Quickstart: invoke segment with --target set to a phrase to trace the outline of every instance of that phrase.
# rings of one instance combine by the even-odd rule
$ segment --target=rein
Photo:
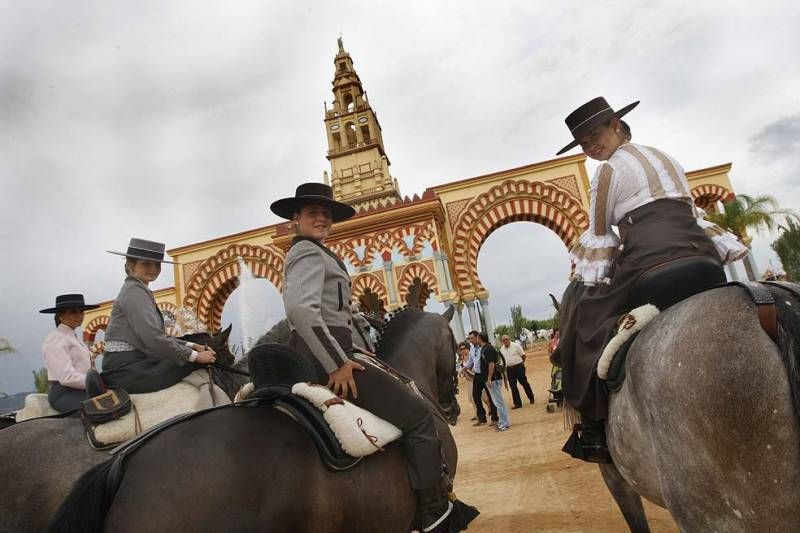
[[[215,362],[210,365],[206,365],[223,371],[224,371],[243,376],[250,377],[250,373],[246,371],[237,369],[233,367],[219,363]]]

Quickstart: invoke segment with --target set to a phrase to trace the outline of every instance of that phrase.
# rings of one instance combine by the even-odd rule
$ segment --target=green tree
[[[779,236],[772,244],[773,250],[777,253],[790,280],[796,281],[800,280],[800,223],[792,219],[787,219],[786,226],[778,226],[782,232]]]
[[[515,305],[510,308],[511,326],[511,332],[510,336],[513,338],[518,338],[522,332],[522,329],[527,325],[528,321],[522,314],[522,307],[519,305]]]
[[[504,324],[500,324],[495,327],[494,334],[496,339],[500,339],[504,335],[509,335],[511,338],[513,332],[511,326]]]
[[[35,389],[37,393],[45,394],[49,392],[50,386],[49,382],[46,368],[42,367],[37,371],[32,371],[34,378],[34,383]]]
[[[747,233],[748,229],[759,233],[764,230],[771,231],[777,226],[777,216],[796,217],[795,213],[791,210],[780,208],[774,197],[767,195],[762,195],[754,197],[743,194],[737,196],[732,200],[724,203],[723,213],[708,213],[706,218],[710,221],[731,232],[735,235],[750,249],[752,239]],[[756,280],[759,274],[754,271],[754,261],[745,259],[744,264],[749,280]]]

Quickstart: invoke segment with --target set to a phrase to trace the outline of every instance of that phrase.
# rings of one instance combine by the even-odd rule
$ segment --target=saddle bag
[[[118,419],[130,412],[132,405],[131,399],[126,391],[122,389],[110,389],[99,395],[90,398],[81,402],[81,417],[86,425],[98,425]]]

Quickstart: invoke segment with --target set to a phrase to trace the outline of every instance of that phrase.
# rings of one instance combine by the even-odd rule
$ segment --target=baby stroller
[[[551,384],[549,389],[549,397],[546,409],[548,413],[552,413],[563,407],[563,403],[564,399],[562,385],[562,371],[560,366],[553,365],[551,369]]]

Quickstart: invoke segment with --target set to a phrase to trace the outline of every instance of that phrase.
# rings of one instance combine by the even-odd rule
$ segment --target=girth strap
[[[725,286],[739,286],[745,289],[753,302],[756,304],[760,325],[773,341],[777,343],[778,333],[777,311],[775,305],[775,299],[768,289],[760,283],[749,281],[734,281],[726,284]]]

